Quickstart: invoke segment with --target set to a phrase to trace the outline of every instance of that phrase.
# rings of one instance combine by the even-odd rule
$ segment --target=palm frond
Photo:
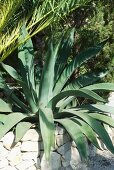
[[[45,28],[54,22],[64,17],[69,14],[69,13],[82,5],[84,5],[90,1],[91,0],[78,0],[80,1],[72,0],[50,0],[38,1],[36,4],[36,0],[32,3],[36,5],[30,5],[32,1],[16,0],[1,0],[0,3],[0,21],[1,19],[0,28],[0,57],[2,62],[5,58],[6,58],[19,46],[28,39],[44,29]],[[20,28],[23,22],[26,23],[28,32],[29,32],[29,36],[25,38],[22,42],[18,42],[17,40],[20,34],[19,33]],[[27,8],[27,3],[30,8],[29,12],[24,16],[26,12]],[[24,12],[19,12],[22,11],[25,10]],[[13,27],[12,25],[11,23],[13,23]]]
[[[7,30],[5,30],[9,22],[11,22],[12,18],[14,20],[15,17],[14,14],[16,15],[16,11],[18,10],[21,5],[23,1],[24,0],[5,0],[2,2],[1,0],[0,5],[0,32],[3,32]]]

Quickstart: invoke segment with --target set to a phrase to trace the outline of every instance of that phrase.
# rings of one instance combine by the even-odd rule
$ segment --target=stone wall
[[[79,165],[81,161],[79,154],[75,145],[74,142],[71,142],[71,138],[69,136],[62,128],[58,127],[57,126],[56,135],[55,149],[52,152],[51,157],[50,164],[47,163],[44,155],[43,148],[43,144],[40,136],[38,132],[34,129],[30,129],[21,140],[21,141],[17,143],[14,147],[12,147],[14,140],[14,136],[13,132],[9,132],[1,139],[0,144],[0,170],[49,170],[64,170],[77,169],[75,168],[81,165]]]
[[[22,141],[18,142],[13,148],[14,136],[13,132],[8,132],[0,141],[0,170],[84,170],[88,169],[87,164],[82,163],[78,152],[75,143],[71,141],[71,139],[67,133],[61,128],[57,126],[56,130],[56,134],[55,148],[52,152],[51,157],[50,164],[46,162],[46,160],[44,154],[43,144],[41,138],[41,137],[38,132],[34,129],[30,129],[21,140]],[[97,152],[92,145],[89,145],[88,151],[88,155],[90,158],[95,156]],[[114,102],[114,92],[112,96],[112,93],[109,98],[109,102],[108,105],[112,106]],[[109,132],[113,139],[114,134],[112,130],[109,129]],[[103,149],[106,149],[102,142],[100,142],[102,148],[103,146]]]

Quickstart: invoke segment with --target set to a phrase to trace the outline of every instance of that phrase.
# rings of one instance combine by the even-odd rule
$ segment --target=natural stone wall
[[[75,169],[81,161],[79,154],[75,145],[74,142],[72,142],[70,137],[69,136],[62,128],[58,127],[57,126],[56,135],[55,149],[52,152],[51,157],[50,164],[46,162],[46,161],[43,150],[43,144],[40,136],[38,132],[34,129],[30,129],[21,140],[21,141],[17,143],[14,147],[12,147],[14,140],[14,136],[13,132],[9,132],[1,139],[0,144],[0,170],[49,170],[62,170],[67,169],[65,170]]]
[[[14,140],[14,136],[13,132],[9,132],[1,139],[0,144],[0,170],[87,170],[88,168],[87,164],[82,163],[77,149],[75,143],[71,141],[71,139],[67,133],[61,128],[57,126],[56,134],[55,149],[53,150],[52,151],[50,163],[47,163],[46,159],[45,158],[43,149],[43,145],[40,134],[35,130],[37,129],[30,129],[21,140],[21,141],[17,143],[14,147],[12,147]],[[95,156],[97,151],[95,149],[92,145],[89,145],[88,149],[88,153],[89,157],[93,157]],[[104,145],[101,142],[101,147],[105,149]]]
[[[71,141],[71,139],[67,133],[61,128],[57,126],[55,136],[56,136],[55,147],[52,151],[50,163],[47,163],[44,154],[43,145],[41,137],[37,131],[36,129],[30,129],[21,140],[22,141],[18,142],[13,148],[14,136],[14,135],[12,131],[7,133],[0,141],[0,170],[87,170],[88,168],[87,164],[82,163],[78,152],[75,143]],[[88,152],[89,157],[95,157],[97,150],[91,145],[89,145]],[[108,105],[113,106],[114,100],[114,93],[112,93],[109,98],[109,100]],[[114,139],[113,130],[109,129],[109,133],[112,138],[113,139]],[[99,141],[102,148],[106,149],[104,145]]]

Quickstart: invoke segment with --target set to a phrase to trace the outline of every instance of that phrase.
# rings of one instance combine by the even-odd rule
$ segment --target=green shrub
[[[100,92],[103,90],[109,91],[114,89],[114,84],[109,83],[105,83],[95,84],[95,81],[102,78],[101,77],[107,73],[89,72],[85,73],[81,75],[74,80],[69,80],[75,70],[77,69],[88,60],[92,58],[98,54],[102,49],[107,41],[98,44],[97,46],[91,47],[82,52],[77,55],[72,57],[72,60],[68,62],[70,56],[73,55],[72,51],[74,40],[74,29],[72,29],[67,37],[64,35],[57,45],[53,45],[53,40],[50,40],[45,57],[45,63],[42,70],[39,65],[35,66],[34,63],[34,52],[32,43],[31,39],[21,45],[18,49],[18,59],[17,61],[19,64],[17,71],[12,67],[1,62],[1,64],[4,69],[18,84],[19,90],[17,90],[21,96],[16,95],[15,90],[6,83],[1,74],[0,79],[0,87],[9,101],[10,105],[1,99],[0,100],[0,112],[1,110],[0,119],[0,138],[2,138],[11,128],[15,127],[15,144],[19,141],[30,127],[34,124],[38,127],[40,126],[41,133],[43,141],[45,154],[48,160],[50,156],[51,147],[54,147],[55,135],[55,124],[57,123],[63,126],[70,135],[75,142],[81,156],[83,160],[87,159],[87,152],[85,136],[98,148],[100,149],[97,139],[97,134],[109,150],[114,154],[114,148],[111,140],[104,126],[106,124],[114,127],[114,122],[112,118],[106,114],[108,112],[113,114],[114,108],[105,105],[106,101],[100,96]],[[19,41],[22,41],[28,34],[24,25],[22,28],[21,36],[19,37]],[[84,100],[88,99],[86,103],[75,102],[81,99]]]

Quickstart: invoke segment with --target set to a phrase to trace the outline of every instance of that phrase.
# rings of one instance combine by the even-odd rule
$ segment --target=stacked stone
[[[17,143],[14,147],[12,147],[14,140],[14,136],[13,132],[9,132],[1,139],[0,144],[0,170],[69,170],[74,169],[76,170],[81,161],[79,154],[75,145],[73,141],[72,143],[71,140],[69,136],[62,128],[58,127],[57,128],[56,132],[55,137],[56,135],[55,148],[53,149],[52,150],[50,163],[49,161],[48,164],[45,158],[44,153],[43,143],[39,134],[35,129],[30,129],[24,136],[21,140],[21,141]]]
[[[38,143],[40,139],[38,134],[35,129],[30,129],[25,135],[20,142],[18,142],[12,149],[12,147],[14,140],[14,136],[13,132],[10,132],[8,133],[1,139],[0,144],[0,170],[36,170],[36,167],[38,167],[38,157],[40,153],[39,151],[39,147]]]

